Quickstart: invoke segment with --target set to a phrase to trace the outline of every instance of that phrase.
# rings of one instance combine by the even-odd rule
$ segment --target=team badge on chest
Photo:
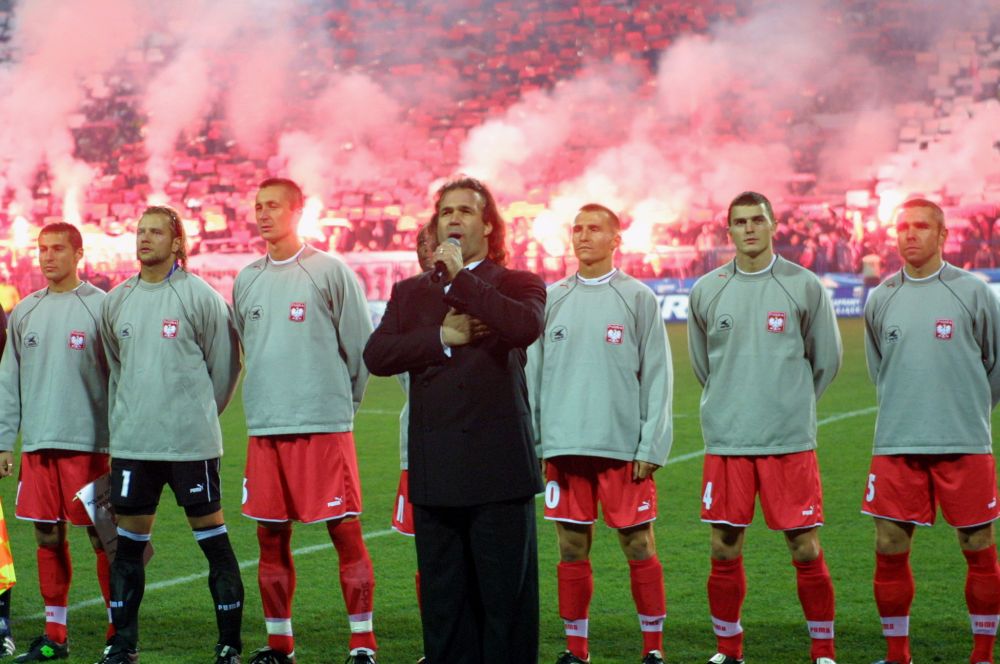
[[[769,312],[767,316],[767,331],[773,333],[782,333],[785,331],[786,321],[786,313],[782,312]]]
[[[624,331],[623,325],[617,324],[609,324],[606,333],[606,342],[610,344],[619,345],[623,343]]]
[[[935,338],[943,340],[949,340],[953,337],[954,325],[953,320],[949,319],[937,319],[935,327]]]
[[[164,338],[171,339],[176,338],[178,330],[178,320],[172,319],[163,319],[161,336]]]
[[[289,315],[289,320],[293,322],[304,322],[306,314],[306,304],[301,302],[294,302],[290,304]]]
[[[70,332],[68,345],[70,349],[77,350],[84,350],[86,347],[86,334],[82,331],[74,330]]]

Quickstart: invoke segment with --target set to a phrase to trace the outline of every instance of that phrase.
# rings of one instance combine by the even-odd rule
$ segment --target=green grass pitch
[[[865,370],[860,320],[841,321],[845,350],[844,368],[819,405],[821,466],[824,480],[826,521],[821,536],[837,592],[838,662],[853,664],[870,662],[883,656],[883,641],[871,591],[873,526],[858,510],[866,479],[874,421],[874,392]],[[708,527],[699,522],[701,437],[698,421],[699,388],[688,364],[684,326],[668,326],[675,367],[674,444],[669,465],[657,473],[659,490],[658,549],[664,568],[669,610],[665,627],[665,656],[669,662],[703,662],[715,651],[704,589],[708,571]],[[420,625],[414,589],[415,556],[412,541],[388,529],[398,476],[398,412],[404,398],[395,379],[372,379],[355,427],[365,504],[363,523],[377,579],[375,621],[382,663],[414,662],[421,651]],[[169,491],[164,493],[153,539],[157,551],[147,570],[147,589],[141,612],[141,652],[145,664],[210,662],[216,634],[203,557]],[[747,659],[756,664],[807,663],[808,637],[795,590],[794,572],[781,535],[767,530],[759,514],[747,537],[745,554],[749,591],[743,614]],[[919,531],[912,560],[918,589],[910,627],[917,661],[957,663],[967,659],[971,641],[964,596],[965,565],[952,530],[943,523]],[[349,631],[338,584],[336,556],[322,526],[297,527],[292,544],[297,551],[298,586],[293,614],[300,663],[343,661]],[[592,660],[596,663],[636,663],[640,660],[641,639],[629,589],[627,567],[613,534],[598,524],[592,559],[595,576],[595,593],[590,619]],[[245,561],[246,606],[243,632],[246,652],[266,643],[256,577],[257,548],[254,524],[239,514],[245,435],[242,406],[238,397],[222,418],[227,452],[223,462],[224,506],[238,560]],[[95,662],[102,648],[106,621],[85,532],[74,528],[70,541],[76,567],[69,621],[71,662]],[[15,481],[0,482],[19,578],[13,600],[14,632],[21,648],[43,630],[42,602],[39,598],[32,528],[13,519]],[[551,662],[563,648],[562,625],[558,616],[555,569],[557,553],[553,526],[539,518],[541,602],[541,662]],[[765,410],[775,395],[747,393],[741,407]]]

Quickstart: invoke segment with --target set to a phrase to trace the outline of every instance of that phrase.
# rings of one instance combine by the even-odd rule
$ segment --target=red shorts
[[[361,513],[361,487],[352,432],[299,434],[249,437],[245,476],[243,482],[243,515],[256,520],[280,522],[292,520],[309,523],[355,516]]]
[[[415,535],[412,505],[409,500],[408,481],[408,470],[402,470],[400,476],[394,508],[392,520],[392,528],[400,533],[411,537]]]
[[[82,502],[76,499],[75,494],[83,487],[109,472],[109,458],[107,454],[64,450],[42,450],[22,453],[16,500],[16,516],[21,519],[51,523],[67,521],[78,526],[88,526],[93,525]]]
[[[822,502],[822,490],[817,459],[814,450],[778,455],[742,456],[705,455],[703,472],[701,521],[744,527],[753,522],[755,498],[759,493],[761,506],[767,526],[771,529],[781,531],[808,528],[823,525]]]
[[[944,454],[940,455],[883,455],[873,456],[862,508],[863,513],[882,518],[921,525],[931,525],[935,522],[938,504],[946,521],[953,527],[964,528],[990,523],[1000,517],[998,506],[995,461],[992,454]]]
[[[597,518],[598,503],[600,503],[605,523],[610,527],[618,529],[630,527],[653,521],[657,516],[657,502],[655,482],[651,476],[639,481],[632,479],[633,462],[597,457],[566,455],[546,459],[545,519],[591,525]]]

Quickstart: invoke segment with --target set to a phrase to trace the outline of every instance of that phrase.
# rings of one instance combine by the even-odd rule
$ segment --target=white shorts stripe
[[[888,617],[881,617],[883,635],[887,637],[895,637],[908,636],[909,628],[909,616],[893,616]]]
[[[206,488],[206,492],[207,502],[211,502],[217,499],[212,496],[211,491],[211,487],[209,465],[210,460],[204,460],[204,480]],[[216,459],[217,464],[219,459]]]
[[[563,620],[566,637],[567,636],[587,638],[589,631],[589,619],[585,618],[584,619],[574,620]]]
[[[713,630],[717,637],[731,637],[744,632],[739,621],[733,622],[724,621],[712,616],[712,620]]]
[[[811,639],[834,639],[834,621],[806,621]]]
[[[970,623],[973,635],[997,635],[998,620],[1000,622],[1000,616],[996,615],[978,614],[970,614]]]
[[[269,635],[292,636],[292,623],[290,618],[269,618],[265,617],[265,622],[267,634]]]

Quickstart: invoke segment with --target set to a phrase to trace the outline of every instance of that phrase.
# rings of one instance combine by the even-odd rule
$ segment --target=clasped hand
[[[486,336],[490,333],[490,328],[480,320],[467,314],[461,314],[451,307],[442,322],[442,340],[447,346],[452,347],[469,344]]]

